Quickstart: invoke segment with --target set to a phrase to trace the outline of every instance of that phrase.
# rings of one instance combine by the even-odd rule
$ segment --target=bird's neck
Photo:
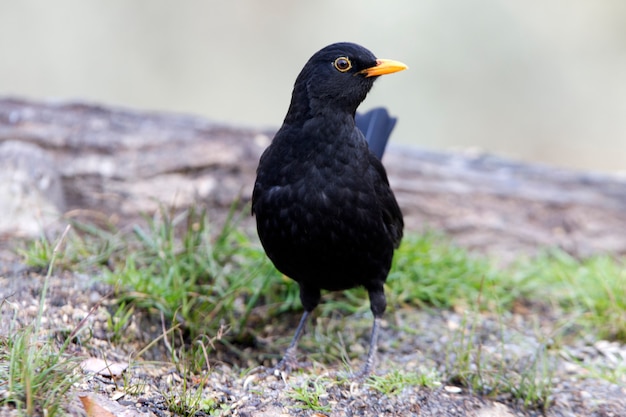
[[[307,121],[315,118],[332,119],[339,119],[345,123],[354,124],[354,119],[357,108],[361,100],[355,102],[353,106],[341,101],[328,100],[327,98],[312,97],[305,88],[297,84],[293,91],[291,103],[283,123],[294,126],[301,126]]]
[[[347,112],[344,110],[338,110],[331,107],[322,107],[299,115],[289,112],[283,124],[307,133],[305,135],[334,137],[339,134],[353,131],[356,127],[355,118],[354,113]]]

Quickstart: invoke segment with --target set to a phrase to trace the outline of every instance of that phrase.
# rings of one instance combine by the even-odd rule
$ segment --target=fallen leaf
[[[133,407],[126,407],[112,400],[97,394],[84,392],[86,393],[79,393],[78,396],[82,403],[88,417],[154,417],[154,414],[142,412]]]
[[[95,399],[88,395],[79,395],[79,398],[82,403],[84,407],[88,417],[116,417],[115,415],[99,405]]]

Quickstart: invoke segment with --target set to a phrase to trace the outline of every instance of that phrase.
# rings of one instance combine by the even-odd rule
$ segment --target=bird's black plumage
[[[402,63],[378,59],[368,50],[353,43],[337,43],[324,48],[312,56],[298,76],[294,86],[291,103],[283,124],[260,159],[252,199],[252,210],[256,217],[258,234],[266,253],[278,270],[298,282],[305,313],[282,363],[291,367],[297,343],[309,313],[320,303],[320,290],[343,290],[363,285],[367,289],[375,319],[369,354],[363,373],[369,373],[375,355],[378,324],[386,306],[383,286],[390,268],[394,249],[399,245],[403,230],[403,217],[390,187],[385,170],[380,161],[369,149],[363,134],[355,125],[355,111],[371,88],[377,76],[407,68]]]

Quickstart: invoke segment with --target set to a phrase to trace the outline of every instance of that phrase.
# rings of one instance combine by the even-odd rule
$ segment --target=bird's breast
[[[378,263],[384,264],[388,270],[394,246],[387,234],[383,218],[383,209],[375,188],[381,179],[376,169],[371,166],[366,144],[358,142],[359,137],[334,138],[340,142],[334,144],[326,138],[294,136],[282,132],[268,149],[259,166],[253,199],[253,206],[256,217],[259,236],[267,254],[281,272],[300,282],[315,282],[320,288],[339,289],[338,280],[344,280],[342,287],[347,288],[358,284],[357,279],[368,277],[378,279]]]

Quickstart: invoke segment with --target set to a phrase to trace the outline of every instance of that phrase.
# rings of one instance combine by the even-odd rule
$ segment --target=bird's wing
[[[369,153],[370,164],[377,172],[379,180],[375,182],[375,192],[382,208],[383,220],[388,230],[394,244],[394,247],[398,247],[402,238],[404,225],[402,213],[389,184],[386,172],[381,162],[373,153]]]
[[[271,145],[262,153],[259,164],[257,168],[257,178],[256,178],[253,190],[251,202],[251,214],[254,215],[255,213],[255,207],[258,200],[263,190],[262,178],[264,177],[262,170],[265,165],[264,161],[270,157],[271,149]]]

